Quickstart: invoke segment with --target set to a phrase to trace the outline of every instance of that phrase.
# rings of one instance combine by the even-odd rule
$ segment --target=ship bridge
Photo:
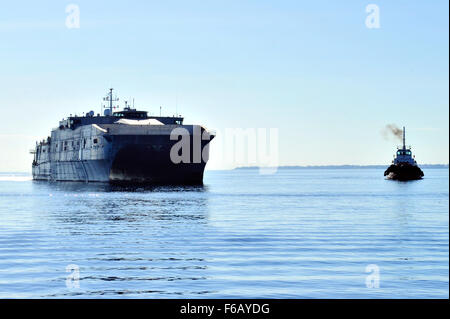
[[[113,116],[127,119],[146,119],[148,118],[147,114],[149,114],[145,111],[137,111],[136,109],[132,109],[128,107],[125,107],[123,111],[114,112],[113,115]]]

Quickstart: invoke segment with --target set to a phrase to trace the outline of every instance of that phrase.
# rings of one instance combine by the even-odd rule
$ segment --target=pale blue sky
[[[384,139],[380,133],[385,124],[407,125],[408,139],[419,163],[449,163],[449,100],[448,1],[167,1],[4,1],[0,12],[0,81],[2,124],[0,128],[0,171],[30,171],[31,159],[27,151],[34,146],[35,137],[44,138],[61,118],[71,113],[100,109],[101,98],[110,86],[114,87],[121,98],[135,97],[136,105],[155,113],[163,106],[163,113],[174,114],[177,99],[179,113],[185,116],[185,123],[200,124],[213,129],[279,127],[280,165],[369,164],[389,164],[397,142]],[[68,29],[65,25],[66,16],[65,7],[72,2],[80,7],[80,29]],[[369,29],[365,27],[366,7],[371,2],[380,7],[380,29]],[[213,148],[210,168],[220,168],[215,162]]]

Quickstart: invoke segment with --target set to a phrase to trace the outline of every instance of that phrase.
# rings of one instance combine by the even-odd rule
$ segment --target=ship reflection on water
[[[207,205],[208,187],[203,185],[185,186],[186,185],[174,186],[128,185],[117,185],[106,183],[55,182],[53,183],[33,181],[34,187],[39,188],[41,192],[48,192],[48,198],[62,208],[57,211],[57,216],[64,222],[74,222],[74,219],[83,222],[93,222],[96,218],[117,221],[138,221],[139,218],[197,220],[205,219],[207,214]]]
[[[71,193],[77,193],[79,194],[96,192],[100,193],[115,192],[139,192],[143,193],[150,192],[204,192],[208,190],[208,186],[202,185],[162,185],[140,184],[120,184],[102,183],[66,182],[57,182],[33,181],[33,184],[41,189],[47,189],[48,191],[52,191]]]

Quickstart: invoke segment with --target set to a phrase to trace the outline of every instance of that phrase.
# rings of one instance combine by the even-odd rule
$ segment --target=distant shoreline
[[[309,166],[278,166],[277,169],[354,169],[375,168],[386,168],[390,165],[311,165]],[[418,166],[422,168],[430,169],[437,168],[449,168],[449,164],[423,164]],[[255,166],[247,166],[243,167],[239,167],[233,169],[235,170],[244,169],[258,169],[261,167]]]

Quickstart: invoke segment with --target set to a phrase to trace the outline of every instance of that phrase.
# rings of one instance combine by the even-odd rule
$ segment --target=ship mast
[[[104,101],[109,101],[109,107],[111,116],[113,113],[113,101],[119,101],[119,98],[113,98],[113,93],[112,95],[113,89],[114,88],[110,88],[110,91],[107,97],[104,98]]]
[[[405,140],[405,127],[403,127],[403,149],[405,150],[406,149]]]
[[[112,100],[112,94],[113,88],[110,88],[109,98],[110,106],[111,115],[113,110],[112,102],[113,98]]]

